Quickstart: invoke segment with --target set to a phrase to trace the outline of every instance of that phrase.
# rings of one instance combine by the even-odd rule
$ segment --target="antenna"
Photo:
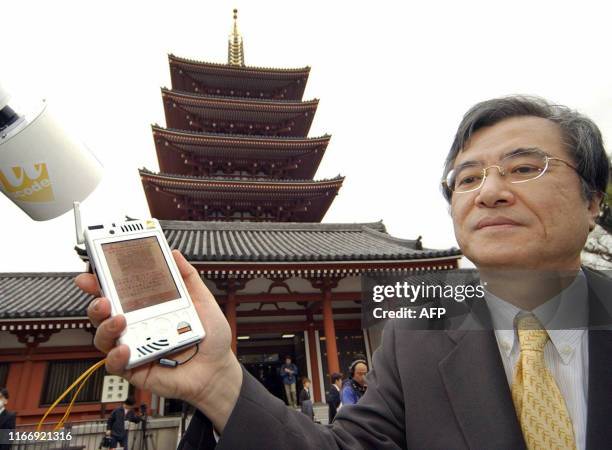
[[[76,239],[77,244],[79,245],[84,243],[84,237],[83,233],[81,217],[80,208],[80,202],[73,202],[73,207],[75,223]]]

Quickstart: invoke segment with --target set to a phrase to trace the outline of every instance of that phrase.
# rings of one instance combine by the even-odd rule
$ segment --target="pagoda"
[[[276,222],[321,222],[343,183],[344,177],[321,180],[313,180],[331,136],[307,137],[318,105],[318,99],[306,101],[302,99],[311,68],[285,69],[250,67],[244,65],[243,41],[237,26],[237,14],[235,10],[233,29],[228,42],[228,64],[201,62],[169,55],[169,61],[172,89],[161,88],[166,127],[152,126],[160,173],[140,169],[140,176],[152,216],[164,220]]]
[[[234,9],[233,28],[228,40],[228,59],[226,64],[199,61],[168,55],[172,89],[161,89],[166,126],[151,126],[160,173],[139,169],[151,215],[159,220],[171,248],[179,250],[196,269],[223,310],[232,331],[231,347],[243,365],[276,395],[283,397],[283,387],[278,385],[278,370],[286,355],[292,355],[302,377],[306,375],[313,381],[313,397],[316,402],[325,401],[325,389],[329,387],[329,374],[345,370],[353,359],[360,354],[371,362],[371,353],[380,343],[381,329],[361,322],[361,276],[374,272],[410,273],[455,270],[462,255],[454,248],[440,250],[424,248],[420,239],[400,239],[390,235],[382,221],[365,223],[321,223],[345,178],[313,179],[330,142],[330,136],[308,137],[319,100],[302,100],[311,68],[266,68],[245,66],[243,41],[237,26],[237,13]]]

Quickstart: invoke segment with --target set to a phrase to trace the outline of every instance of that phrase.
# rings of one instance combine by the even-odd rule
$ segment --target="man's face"
[[[456,238],[465,256],[480,268],[498,269],[503,268],[538,269],[574,269],[580,266],[580,253],[598,211],[598,201],[597,196],[589,203],[582,196],[580,178],[575,171],[561,162],[552,160],[546,173],[540,178],[523,183],[511,184],[494,168],[489,169],[485,182],[479,190],[466,193],[453,193],[451,209]],[[474,134],[455,160],[454,166],[467,161],[481,162],[484,166],[495,165],[509,152],[518,149],[539,149],[550,156],[561,158],[570,163],[575,164],[562,143],[562,134],[558,125],[546,119],[528,116],[507,119],[492,126],[480,129]]]
[[[5,406],[8,402],[8,401],[1,393],[0,396],[0,407],[1,407]]]
[[[291,360],[292,362],[291,358],[286,358],[285,360],[285,364],[291,364]]]
[[[359,384],[361,385],[365,385],[365,378],[368,370],[366,365],[362,363],[357,363],[354,370],[353,380]]]

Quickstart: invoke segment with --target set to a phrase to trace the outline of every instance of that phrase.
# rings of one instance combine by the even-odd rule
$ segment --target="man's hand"
[[[121,376],[138,388],[149,390],[162,397],[181,399],[197,407],[211,420],[217,431],[221,433],[237,400],[242,383],[242,370],[235,356],[231,350],[231,333],[229,325],[213,296],[204,284],[196,269],[187,262],[180,252],[174,250],[173,255],[206,333],[206,337],[200,344],[198,352],[192,360],[185,364],[172,368],[163,367],[154,362],[129,370],[125,370],[129,357],[129,347],[116,342],[126,327],[125,317],[121,315],[110,318],[111,307],[108,299],[101,297],[92,301],[88,308],[88,316],[97,329],[93,344],[107,355],[106,369],[109,373]],[[101,295],[95,275],[89,274],[81,274],[75,279],[76,285],[84,291],[93,295]],[[194,351],[193,347],[165,357],[181,361],[189,357]]]
[[[106,435],[109,436],[111,435],[111,430],[106,430]]]

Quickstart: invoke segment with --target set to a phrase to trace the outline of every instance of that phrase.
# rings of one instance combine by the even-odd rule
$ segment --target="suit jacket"
[[[320,450],[345,449],[526,449],[494,333],[491,329],[478,331],[454,330],[415,330],[410,320],[392,320],[384,327],[382,345],[374,354],[373,368],[367,377],[368,389],[357,405],[344,405],[331,425],[323,426],[312,423],[308,418],[287,408],[284,403],[270,394],[245,370],[241,391],[235,407],[217,444],[217,449],[316,449]],[[589,313],[590,317],[587,431],[587,450],[610,449],[612,438],[612,332],[609,326],[612,321],[612,279],[585,268],[589,290]],[[178,447],[182,450],[214,448],[210,421],[198,411]]]
[[[126,419],[125,412],[123,406],[121,406],[113,410],[107,422],[107,430],[111,430],[111,435],[118,437],[122,437],[126,435],[127,431],[125,428],[125,419],[137,424],[141,420],[132,410],[128,410]]]
[[[337,414],[337,410],[341,403],[340,398],[340,392],[336,387],[332,385],[328,393],[327,394],[326,401],[328,405],[329,415],[329,423],[331,423]]]
[[[310,394],[309,390],[302,388],[299,395],[300,406],[301,412],[305,414],[313,420],[314,420],[314,414],[313,405]]]
[[[1,414],[0,412],[0,430],[14,430],[16,426],[16,413],[7,411],[5,408]],[[0,450],[8,450],[11,448],[11,444],[0,444]],[[8,439],[8,435],[2,435],[3,439]]]

